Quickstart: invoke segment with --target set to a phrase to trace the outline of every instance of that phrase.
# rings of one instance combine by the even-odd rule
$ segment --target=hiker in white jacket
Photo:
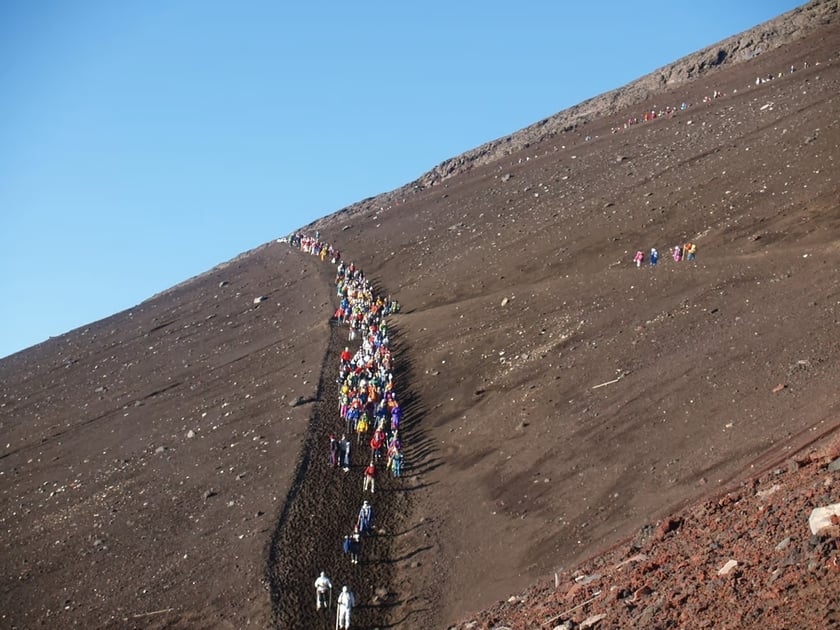
[[[337,602],[338,606],[337,611],[337,629],[348,630],[350,629],[351,612],[355,604],[355,599],[353,593],[348,590],[347,586],[343,586],[341,592],[338,597]]]
[[[329,579],[322,570],[315,582],[316,596],[316,610],[320,610],[322,608],[328,608],[328,593],[331,601],[331,597],[332,585]]]

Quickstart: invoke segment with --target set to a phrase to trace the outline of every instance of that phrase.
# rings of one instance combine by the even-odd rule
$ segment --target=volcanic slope
[[[810,37],[650,97],[647,101],[560,134],[550,134],[502,160],[473,168],[436,185],[369,202],[316,224],[394,292],[407,307],[398,320],[412,368],[412,384],[425,408],[421,423],[433,450],[413,462],[433,465],[419,477],[425,487],[416,500],[434,533],[435,548],[420,555],[414,585],[445,580],[435,607],[440,626],[487,605],[628,535],[677,507],[726,485],[757,462],[805,443],[837,422],[840,215],[838,181],[840,32],[833,22]],[[633,252],[655,247],[663,254],[657,267],[634,268]],[[669,250],[688,241],[698,245],[697,261],[673,262]],[[643,123],[643,113],[668,107],[677,112]]]
[[[313,406],[328,340],[332,274],[320,261],[303,257],[284,244],[270,243],[124,312],[0,360],[0,421],[5,445],[0,461],[3,540],[2,626],[7,628],[68,627],[269,627],[273,618],[265,571],[269,544],[290,485]]]
[[[383,546],[373,548],[375,565],[364,577],[342,569],[337,578],[359,579],[362,623],[443,627],[613,543],[694,499],[714,493],[751,468],[766,465],[836,426],[840,226],[838,199],[838,30],[833,17],[801,39],[599,115],[589,115],[565,131],[547,129],[501,158],[366,201],[318,223],[323,234],[406,306],[395,320],[401,376],[412,401],[405,479],[383,506]],[[294,625],[314,606],[304,595],[332,544],[302,528],[310,505],[334,535],[350,515],[358,484],[337,512],[333,493],[312,500],[311,476],[322,472],[316,452],[338,333],[330,327],[332,268],[273,242],[127,311],[0,361],[0,421],[7,445],[2,455],[3,624],[10,627],[228,627]],[[632,253],[656,245],[664,256],[656,268],[633,268]],[[697,261],[674,263],[666,250],[687,240],[699,245]],[[624,128],[624,122],[668,106],[678,112]],[[286,600],[306,607],[289,613],[280,607]],[[307,559],[293,556],[299,543]]]

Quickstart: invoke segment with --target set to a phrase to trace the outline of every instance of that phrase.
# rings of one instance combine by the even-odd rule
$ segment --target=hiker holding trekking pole
[[[337,606],[336,630],[350,630],[350,621],[352,608],[355,606],[355,599],[353,593],[349,591],[346,584],[337,598]]]

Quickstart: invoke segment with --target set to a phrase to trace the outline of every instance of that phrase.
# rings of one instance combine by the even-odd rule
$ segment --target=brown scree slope
[[[347,570],[336,540],[357,497],[322,469],[319,446],[331,419],[330,382],[340,332],[328,325],[333,305],[331,266],[272,242],[129,310],[0,361],[0,423],[5,440],[0,462],[3,581],[0,608],[3,627],[320,627],[303,595],[321,567],[350,582],[360,595],[363,626],[444,627],[630,536],[679,508],[783,459],[837,425],[840,217],[837,165],[840,140],[837,2],[820,2],[818,16],[791,41],[736,64],[718,64],[688,82],[659,87],[558,129],[547,128],[484,161],[473,159],[322,220],[316,227],[406,306],[394,320],[401,384],[409,399],[407,477],[382,494],[383,529],[364,572]],[[626,119],[683,102],[689,109],[613,133]],[[656,269],[633,267],[632,252],[657,246],[664,256]],[[687,240],[698,243],[697,261],[673,263],[666,249]],[[504,617],[491,615],[479,622],[489,627]]]

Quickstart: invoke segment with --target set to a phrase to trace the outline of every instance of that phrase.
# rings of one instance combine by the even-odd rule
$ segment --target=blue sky
[[[766,0],[643,3],[550,1],[461,3],[430,0],[423,2],[217,2],[213,0],[126,2],[121,1],[0,2],[0,357],[132,306],[162,290],[348,204],[408,183],[441,161],[516,130],[802,4],[794,1]]]

